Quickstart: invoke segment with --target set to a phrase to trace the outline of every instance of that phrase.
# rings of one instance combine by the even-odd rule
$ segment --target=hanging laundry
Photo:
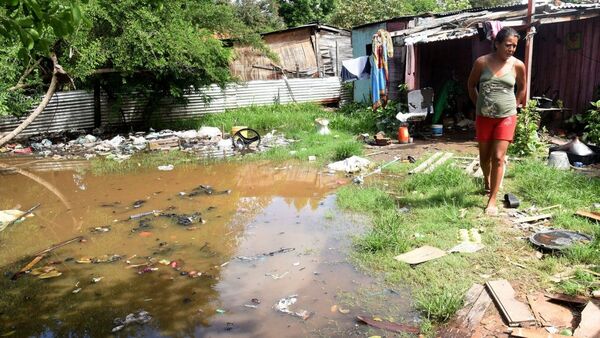
[[[342,81],[346,82],[358,80],[368,79],[370,76],[370,70],[371,66],[369,62],[369,56],[363,56],[354,59],[346,60],[342,62],[342,69],[341,74]]]
[[[372,108],[375,112],[380,107],[385,107],[388,99],[388,84],[389,80],[388,63],[388,58],[393,57],[393,44],[390,34],[385,30],[381,29],[373,36],[372,43],[372,53],[370,57],[371,71]]]
[[[503,26],[502,22],[498,21],[488,21],[484,23],[484,31],[486,35],[486,39],[492,41],[495,39],[496,35],[503,27]]]

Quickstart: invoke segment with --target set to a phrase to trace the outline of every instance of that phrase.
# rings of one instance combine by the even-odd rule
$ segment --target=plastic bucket
[[[548,166],[553,167],[557,169],[564,170],[570,169],[570,165],[568,157],[566,152],[562,151],[554,151],[549,154],[548,161]]]
[[[439,137],[443,135],[443,125],[441,124],[435,124],[431,125],[431,133],[433,137]]]
[[[231,130],[231,134],[232,136],[236,134],[239,130],[244,129],[249,127],[246,126],[233,126]],[[246,135],[242,135],[243,137],[248,136]]]
[[[408,128],[404,126],[400,126],[398,130],[398,141],[401,143],[409,143],[410,139],[410,134],[409,136]]]

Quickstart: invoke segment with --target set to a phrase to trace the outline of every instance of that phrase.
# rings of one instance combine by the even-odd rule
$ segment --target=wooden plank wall
[[[540,95],[544,93],[551,98],[555,95],[564,102],[565,107],[572,108],[576,114],[585,112],[588,108],[594,92],[600,85],[600,17],[594,18],[539,26],[534,43],[532,74],[532,96]],[[581,48],[576,49],[568,48],[567,41],[570,33],[579,33],[581,37]]]

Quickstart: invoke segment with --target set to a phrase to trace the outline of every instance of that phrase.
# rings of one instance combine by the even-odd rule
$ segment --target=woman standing
[[[479,147],[480,164],[483,172],[485,189],[490,196],[484,212],[489,215],[497,215],[496,197],[501,183],[504,169],[504,161],[507,149],[513,138],[516,125],[517,113],[517,107],[526,104],[526,72],[524,64],[513,56],[515,52],[520,35],[512,28],[503,28],[497,33],[494,43],[494,51],[490,54],[479,57],[474,64],[468,80],[468,89],[470,98],[476,106],[476,137]],[[515,84],[517,89],[515,96]]]

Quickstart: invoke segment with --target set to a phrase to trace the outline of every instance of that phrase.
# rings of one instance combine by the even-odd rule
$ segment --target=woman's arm
[[[477,105],[478,90],[477,89],[478,83],[480,78],[484,63],[484,57],[482,56],[475,60],[469,76],[467,85],[468,87],[468,93],[470,98],[474,105]]]
[[[516,78],[517,91],[516,95],[517,107],[521,107],[526,105],[526,70],[525,66],[523,62],[517,59],[515,64]]]

